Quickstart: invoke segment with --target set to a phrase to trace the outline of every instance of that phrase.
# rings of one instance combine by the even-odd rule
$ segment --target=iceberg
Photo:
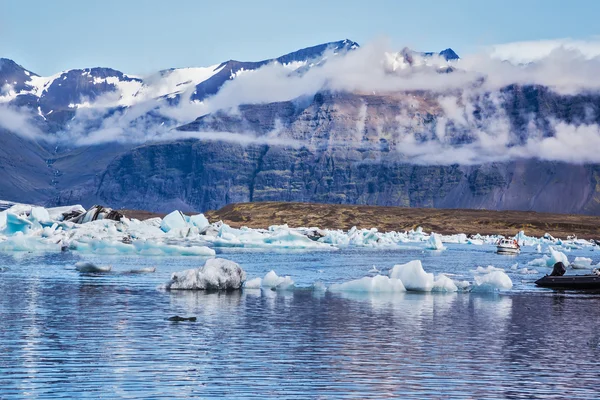
[[[48,212],[45,208],[41,207],[32,207],[30,215],[30,220],[36,222],[46,222],[50,221],[50,216]]]
[[[210,225],[210,224],[208,220],[204,215],[205,214],[199,214],[190,217],[190,223],[197,228],[201,232],[205,231]]]
[[[272,270],[266,274],[262,281],[262,286],[268,288],[282,289],[284,290],[290,288],[294,286],[294,282],[289,276],[281,277],[276,274],[275,271]]]
[[[591,269],[593,260],[591,258],[583,257],[576,257],[574,261],[571,265],[573,269]]]
[[[445,250],[445,248],[442,243],[440,236],[434,233],[432,233],[429,238],[428,242],[427,243],[427,249],[434,250]]]
[[[5,234],[10,235],[18,233],[27,233],[33,225],[32,222],[25,218],[11,212],[6,212],[6,219],[4,231]]]
[[[98,266],[94,264],[89,262],[81,261],[82,262],[78,262],[75,264],[75,268],[78,272],[85,273],[106,273],[111,271],[112,267],[110,266]]]
[[[474,282],[472,288],[472,292],[492,292],[500,290],[507,290],[511,289],[513,285],[511,280],[509,276],[503,271],[496,270],[482,275],[476,275],[474,278]]]
[[[236,290],[241,288],[246,279],[246,272],[236,263],[229,260],[217,258],[207,260],[203,267],[196,269],[190,269],[173,273],[171,279],[166,286],[166,290]]]
[[[251,279],[245,282],[243,287],[246,289],[259,289],[261,288],[262,280],[260,277],[256,277],[258,278]]]
[[[188,228],[188,225],[184,215],[180,211],[176,210],[169,214],[164,217],[161,222],[160,227],[164,232],[168,232],[174,229]]]
[[[433,286],[432,291],[441,292],[455,292],[459,290],[457,286],[452,279],[441,273],[434,282]]]
[[[329,291],[334,292],[357,292],[378,293],[382,293],[405,292],[406,290],[401,280],[394,278],[390,278],[386,276],[379,275],[372,277],[366,277],[339,284],[334,284],[329,287]]]
[[[431,273],[426,273],[423,268],[420,260],[414,260],[404,264],[395,265],[390,271],[389,274],[390,278],[401,280],[407,290],[416,291],[432,291],[434,284],[434,275]]]
[[[565,254],[556,250],[551,246],[549,246],[550,256],[550,257],[547,262],[547,266],[550,267],[554,266],[555,263],[560,262],[562,262],[567,268],[570,264],[568,258]]]

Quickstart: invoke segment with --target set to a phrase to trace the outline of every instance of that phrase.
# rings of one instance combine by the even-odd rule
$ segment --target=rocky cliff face
[[[393,95],[320,93],[312,98],[278,103],[242,106],[233,113],[220,112],[202,117],[191,124],[181,127],[182,131],[220,132],[219,140],[185,140],[140,146],[115,158],[100,178],[95,196],[111,205],[165,211],[175,208],[200,211],[219,208],[231,202],[254,201],[293,201],[422,207],[506,209],[595,214],[600,212],[600,165],[579,165],[530,159],[469,165],[420,165],[406,162],[403,156],[404,139],[410,134],[423,143],[433,140],[445,113],[438,97],[429,93],[408,93]],[[540,88],[509,87],[504,92],[504,98],[490,106],[485,98],[477,100],[474,112],[482,125],[486,123],[486,114],[506,116],[512,135],[510,145],[518,145],[527,126],[538,125],[549,135],[553,135],[551,120],[582,121],[590,116],[588,109],[600,103],[596,97],[560,96]],[[451,145],[469,144],[473,139],[472,131],[458,125],[445,124],[447,140]],[[227,132],[244,132],[264,140],[247,144],[235,143],[236,137]]]
[[[600,166],[588,166],[530,160],[474,166],[419,166],[388,160],[373,162],[366,160],[365,153],[357,150],[314,150],[264,145],[243,145],[212,141],[185,140],[170,143],[147,145],[136,148],[114,160],[109,166],[100,181],[97,194],[104,201],[124,207],[167,211],[174,208],[201,211],[220,208],[227,203],[253,201],[294,201],[348,204],[389,205],[415,207],[507,209],[555,212],[599,214],[599,196]]]

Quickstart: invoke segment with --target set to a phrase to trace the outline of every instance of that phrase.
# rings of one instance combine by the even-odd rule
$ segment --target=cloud
[[[559,39],[515,42],[509,43],[492,45],[482,51],[488,54],[492,58],[503,61],[505,60],[515,64],[523,64],[540,61],[548,57],[555,51],[573,51],[579,53],[586,59],[592,59],[600,56],[600,39],[592,40],[575,40],[567,38]]]
[[[119,93],[110,93],[77,110],[74,117],[57,136],[61,140],[77,145],[88,145],[115,141],[140,143],[193,137],[205,140],[223,140],[245,144],[258,143],[286,146],[298,146],[297,133],[291,134],[281,123],[274,131],[263,137],[254,132],[214,132],[192,133],[175,131],[176,127],[218,110],[236,114],[240,105],[272,103],[312,96],[319,91],[350,92],[365,95],[377,95],[420,92],[416,97],[401,95],[399,111],[386,122],[371,113],[378,112],[363,102],[354,115],[343,116],[354,121],[348,126],[353,139],[337,143],[331,139],[331,146],[359,147],[369,145],[377,148],[380,138],[389,139],[395,151],[393,155],[409,162],[439,164],[469,164],[527,158],[573,162],[600,162],[600,155],[594,152],[600,142],[594,107],[585,110],[586,115],[579,121],[553,120],[554,116],[522,115],[530,124],[517,133],[503,107],[504,98],[501,89],[509,85],[539,85],[564,95],[600,92],[600,41],[577,41],[566,39],[496,45],[451,63],[438,56],[427,58],[406,49],[399,51],[392,48],[387,40],[381,38],[345,54],[325,53],[323,60],[314,60],[319,66],[295,71],[284,65],[272,63],[253,71],[244,71],[225,83],[217,94],[200,102],[190,101],[191,89],[186,89],[177,105],[172,105],[163,98],[144,101],[127,108],[111,107],[119,102]],[[33,115],[23,110],[0,106],[0,126],[35,140],[45,137],[32,121]],[[424,98],[429,108],[422,113],[434,113],[435,124],[426,127],[413,109],[423,108]],[[364,144],[362,132],[379,135],[372,143]],[[309,129],[306,143],[315,142]],[[444,73],[450,67],[454,72]]]
[[[31,110],[24,108],[18,108],[10,106],[4,104],[0,104],[0,127],[27,139],[53,141],[52,137],[44,133],[36,126],[32,123],[33,117]]]

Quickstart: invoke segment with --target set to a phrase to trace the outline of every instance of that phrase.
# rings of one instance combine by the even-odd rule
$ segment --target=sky
[[[490,45],[519,41],[531,41],[564,38],[577,39],[598,38],[597,17],[600,13],[600,1],[592,0],[455,0],[451,1],[413,0],[350,0],[338,1],[312,0],[293,1],[271,0],[242,1],[156,0],[108,0],[89,2],[69,0],[0,0],[0,57],[10,58],[37,74],[49,75],[68,69],[101,66],[141,75],[172,67],[207,66],[231,59],[250,61],[272,58],[308,46],[348,38],[361,44],[384,37],[400,49],[405,46],[422,51],[439,51],[450,46],[459,54],[471,53]]]

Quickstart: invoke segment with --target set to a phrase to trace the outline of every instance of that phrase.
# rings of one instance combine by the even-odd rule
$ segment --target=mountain
[[[200,117],[193,123],[180,127],[181,131],[251,132],[258,137],[266,137],[278,126],[278,141],[273,143],[240,144],[228,141],[224,132],[221,141],[183,140],[137,147],[118,157],[109,164],[97,189],[99,196],[111,204],[122,204],[126,207],[165,211],[173,207],[188,210],[215,209],[232,202],[261,201],[298,201],[349,204],[393,205],[418,207],[507,209],[596,214],[600,213],[600,166],[528,159],[506,162],[492,162],[479,165],[417,165],[400,161],[396,155],[402,145],[397,137],[382,135],[382,126],[393,132],[400,122],[394,117],[404,113],[423,138],[437,130],[436,121],[444,115],[432,99],[422,99],[421,107],[407,107],[404,96],[319,93],[309,102],[286,102],[240,106],[235,116],[222,112]],[[543,88],[523,90],[519,87],[506,88],[506,99],[502,107],[512,120],[515,144],[519,142],[523,115],[536,107],[539,125],[549,118],[580,118],[586,104],[600,104],[600,97],[559,96]],[[468,133],[456,131],[454,141],[469,143]]]
[[[427,83],[451,79],[460,82],[467,75],[457,54],[451,48],[436,52],[418,52],[408,49],[384,55],[382,61],[354,58],[349,68],[342,63],[360,47],[347,39],[302,49],[276,58],[254,62],[228,61],[207,67],[169,69],[141,78],[109,68],[74,69],[43,78],[7,59],[0,61],[0,107],[31,111],[31,123],[51,140],[28,139],[0,127],[0,167],[5,173],[0,185],[0,199],[49,204],[95,203],[157,211],[206,211],[232,202],[269,200],[427,207],[508,209],[600,214],[600,166],[593,161],[561,156],[562,144],[542,142],[546,138],[564,139],[576,131],[600,124],[600,95],[595,91],[561,92],[540,84],[514,83],[487,90],[485,74],[461,86],[444,86],[440,89],[411,88],[413,80]],[[270,90],[285,100],[269,101],[270,96],[255,96],[256,100],[233,101],[238,92],[250,89],[236,83],[241,75],[247,84],[256,75],[246,75],[269,64],[284,72],[250,88],[268,95]],[[276,92],[286,86],[270,86],[272,81],[293,83],[291,94]],[[218,96],[225,97],[220,107],[209,107]],[[365,89],[361,85],[372,80],[378,90]],[[340,86],[337,75],[342,75],[351,86]],[[315,91],[302,87],[314,83],[303,78],[316,79]]]

